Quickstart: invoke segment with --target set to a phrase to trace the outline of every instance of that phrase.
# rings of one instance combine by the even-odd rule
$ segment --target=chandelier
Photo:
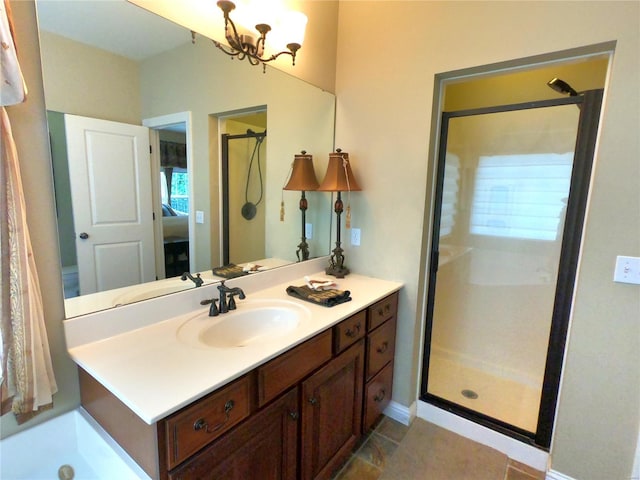
[[[264,57],[267,33],[273,29],[268,23],[257,23],[255,28],[259,35],[257,37],[249,33],[240,33],[230,16],[230,12],[236,8],[234,2],[226,0],[219,0],[216,5],[223,11],[225,23],[225,36],[229,46],[213,40],[214,45],[231,57],[241,60],[247,59],[251,65],[263,64],[263,73],[266,69],[266,63],[270,62],[283,55],[290,55],[294,66],[296,55],[301,46],[307,19],[305,15],[299,12],[288,12],[287,20],[284,24],[291,41],[285,45],[287,49]]]

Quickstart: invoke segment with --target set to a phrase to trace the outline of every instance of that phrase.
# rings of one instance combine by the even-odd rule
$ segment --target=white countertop
[[[177,338],[178,328],[195,315],[208,310],[208,306],[201,306],[195,301],[193,291],[176,294],[169,297],[174,304],[184,298],[190,310],[163,320],[157,311],[158,299],[121,309],[110,314],[113,321],[103,334],[96,333],[95,319],[83,318],[65,321],[65,330],[70,354],[74,361],[104,386],[148,424],[152,424],[271,359],[401,288],[400,283],[351,274],[344,279],[336,280],[340,289],[351,291],[352,301],[329,308],[295,299],[285,294],[287,285],[304,285],[303,276],[293,277],[268,288],[256,289],[249,284],[245,287],[241,281],[227,282],[231,286],[242,286],[247,294],[247,300],[264,299],[279,299],[298,303],[308,309],[310,317],[290,333],[267,342],[260,342],[247,347],[223,348],[199,347],[186,344]],[[202,298],[212,297],[213,288],[206,291],[197,288]],[[124,327],[123,315],[130,317],[129,327]],[[323,272],[312,274],[312,278],[326,278]],[[242,309],[243,300],[237,300],[238,312]],[[300,268],[292,270],[295,275],[300,273]],[[158,316],[155,322],[148,316]]]

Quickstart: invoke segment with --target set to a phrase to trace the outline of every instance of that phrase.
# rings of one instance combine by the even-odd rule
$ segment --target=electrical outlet
[[[636,284],[640,284],[640,257],[617,256],[614,274],[614,282]]]
[[[358,246],[360,245],[361,237],[361,230],[358,228],[352,228],[351,231],[351,245],[354,246]]]
[[[313,227],[311,223],[306,223],[305,226],[305,235],[306,239],[312,239]]]

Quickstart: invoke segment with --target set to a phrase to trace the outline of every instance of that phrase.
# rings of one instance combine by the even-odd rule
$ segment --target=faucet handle
[[[218,307],[216,303],[219,300],[215,298],[211,298],[213,299],[207,299],[200,301],[201,306],[202,305],[208,305],[210,304],[209,312],[209,316],[216,316],[220,313]]]
[[[209,311],[209,316],[214,317],[219,315],[219,310],[216,303],[217,301],[217,299],[212,299],[211,304]]]
[[[228,310],[234,310],[237,308],[235,298],[236,293],[231,293],[229,294],[228,305]]]

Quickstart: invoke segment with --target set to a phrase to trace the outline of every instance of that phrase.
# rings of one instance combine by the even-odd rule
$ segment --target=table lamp
[[[341,215],[344,207],[341,196],[341,192],[346,191],[348,192],[361,190],[354,177],[349,163],[348,154],[337,148],[336,152],[329,155],[329,161],[325,177],[316,191],[337,192],[337,198],[334,205],[334,209],[337,218],[336,227],[336,247],[332,252],[330,260],[330,266],[326,268],[325,273],[339,278],[343,278],[350,273],[349,269],[344,266],[344,255],[341,246]],[[350,228],[350,206],[348,201],[347,210],[346,228]]]
[[[318,182],[314,170],[312,160],[312,155],[308,154],[303,150],[300,154],[296,154],[292,165],[290,177],[283,190],[301,191],[301,198],[299,204],[299,208],[302,213],[302,225],[301,242],[298,246],[296,253],[299,262],[309,259],[309,251],[305,236],[306,216],[306,212],[308,205],[305,195],[305,191],[315,191],[318,187]]]

